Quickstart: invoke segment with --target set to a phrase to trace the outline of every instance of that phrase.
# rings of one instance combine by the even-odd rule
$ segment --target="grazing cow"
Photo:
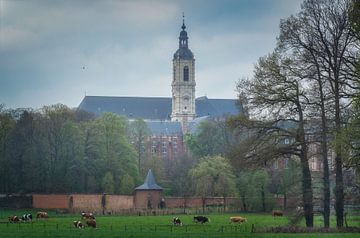
[[[23,214],[23,217],[22,215],[21,220],[26,222],[27,221],[32,221],[32,217],[33,219],[32,214],[28,213],[30,214]]]
[[[96,224],[96,220],[94,219],[88,219],[90,220],[86,220],[86,224],[90,227],[96,228],[97,226]]]
[[[177,217],[173,217],[173,225],[182,226],[182,224],[181,220]]]
[[[95,218],[94,214],[90,212],[91,213],[83,212],[81,213],[82,219],[95,219]]]
[[[73,223],[75,227],[76,228],[83,229],[84,227],[84,226],[81,221],[73,221]]]
[[[239,216],[235,216],[237,217],[230,217],[230,223],[238,223],[243,224],[241,223],[247,222],[247,219],[243,217]]]
[[[19,217],[15,215],[11,216],[9,216],[8,219],[10,223],[15,223],[20,221]]]
[[[48,218],[48,213],[46,212],[37,212],[37,214],[36,218]]]
[[[274,217],[279,216],[283,216],[283,211],[278,210],[274,210],[272,213],[273,218]]]
[[[210,219],[204,216],[194,216],[193,219],[193,221],[197,223],[200,222],[202,224],[207,223],[205,222],[210,222]]]

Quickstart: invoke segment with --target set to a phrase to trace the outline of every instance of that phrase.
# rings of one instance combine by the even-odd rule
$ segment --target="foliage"
[[[120,186],[120,193],[123,194],[129,195],[133,194],[133,193],[135,186],[134,178],[129,175],[130,174],[126,174],[122,176]]]
[[[209,120],[207,121],[202,121],[198,126],[194,134],[187,134],[186,137],[185,142],[192,154],[199,158],[206,156],[220,155],[224,156],[228,148],[231,141],[231,135],[230,131],[227,127],[225,121],[217,120]]]
[[[143,164],[145,159],[146,159],[146,145],[148,138],[151,134],[150,130],[143,119],[138,118],[131,122],[129,126],[129,139],[135,150],[137,155],[139,173],[144,174]]]
[[[109,190],[114,193],[121,192],[120,182],[125,175],[131,176],[133,184],[139,181],[138,170],[136,160],[136,154],[127,139],[126,132],[127,120],[110,113],[103,114],[100,118],[94,119],[89,115],[72,110],[61,104],[46,106],[39,111],[35,112],[30,109],[7,110],[1,105],[0,119],[0,193],[45,192],[57,193],[62,192],[103,192],[103,179],[112,176],[114,189]]]
[[[270,181],[268,172],[265,170],[256,169],[258,170],[240,170],[237,174],[237,186],[239,193],[243,206],[243,211],[260,211],[264,212],[269,211],[274,207],[274,202],[273,195],[270,193],[268,188]]]
[[[102,180],[102,184],[101,182],[103,192],[109,194],[114,194],[115,189],[113,176],[110,172],[107,172],[104,176]]]
[[[191,177],[195,188],[195,193],[200,196],[204,198],[208,196],[221,196],[225,197],[236,194],[235,180],[235,176],[232,168],[229,162],[225,158],[218,156],[208,156],[203,158],[188,172]]]

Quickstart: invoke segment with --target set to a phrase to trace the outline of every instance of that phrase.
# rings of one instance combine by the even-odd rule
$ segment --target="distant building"
[[[78,108],[85,111],[93,113],[98,116],[105,112],[111,112],[126,117],[130,120],[141,118],[147,123],[152,135],[150,139],[151,153],[163,158],[173,159],[178,155],[184,153],[183,137],[184,133],[195,131],[198,123],[209,118],[222,118],[231,115],[237,115],[241,110],[241,106],[237,106],[237,99],[210,99],[205,96],[203,97],[195,98],[195,58],[188,46],[188,36],[186,30],[184,19],[179,37],[179,47],[173,57],[172,97],[130,97],[90,96],[85,96]]]

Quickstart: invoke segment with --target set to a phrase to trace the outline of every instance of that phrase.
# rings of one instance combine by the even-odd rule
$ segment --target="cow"
[[[48,213],[46,212],[40,211],[42,212],[37,212],[37,216],[36,217],[37,219],[42,218],[48,218]]]
[[[15,215],[11,216],[9,216],[8,219],[10,223],[16,223],[20,221],[19,217]]]
[[[204,216],[194,216],[193,219],[193,221],[197,223],[200,222],[202,224],[207,223],[205,222],[210,222],[210,219]]]
[[[95,219],[95,218],[94,214],[90,212],[91,213],[85,212],[83,212],[81,213],[82,219]]]
[[[283,216],[283,211],[278,210],[274,210],[273,212],[272,210],[272,216],[274,217],[279,216]]]
[[[87,221],[86,219],[86,224],[90,227],[96,228],[97,227],[96,220],[94,219],[88,219]]]
[[[84,227],[84,226],[81,221],[73,221],[73,223],[75,227],[76,228],[83,229]]]
[[[26,222],[27,221],[32,221],[32,217],[33,219],[32,214],[28,213],[30,214],[23,214],[23,217],[22,215],[21,220]]]
[[[173,217],[173,225],[180,226],[182,226],[182,224],[181,220],[177,217]]]
[[[241,223],[247,222],[247,219],[243,217],[239,216],[235,216],[237,217],[230,217],[230,223],[238,223],[243,224]]]

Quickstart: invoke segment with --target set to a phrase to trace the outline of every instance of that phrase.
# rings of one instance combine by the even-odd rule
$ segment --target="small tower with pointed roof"
[[[188,46],[188,37],[184,20],[184,14],[183,17],[183,22],[179,38],[179,48],[175,53],[173,59],[173,69],[172,92],[172,108],[171,121],[179,121],[187,124],[186,122],[195,118],[195,85],[196,87],[195,78],[195,61],[194,56],[192,52]]]
[[[138,209],[154,209],[158,208],[159,205],[162,197],[162,192],[163,188],[156,184],[154,176],[150,168],[145,179],[144,184],[141,185],[135,188],[135,194],[134,199],[135,207]]]

